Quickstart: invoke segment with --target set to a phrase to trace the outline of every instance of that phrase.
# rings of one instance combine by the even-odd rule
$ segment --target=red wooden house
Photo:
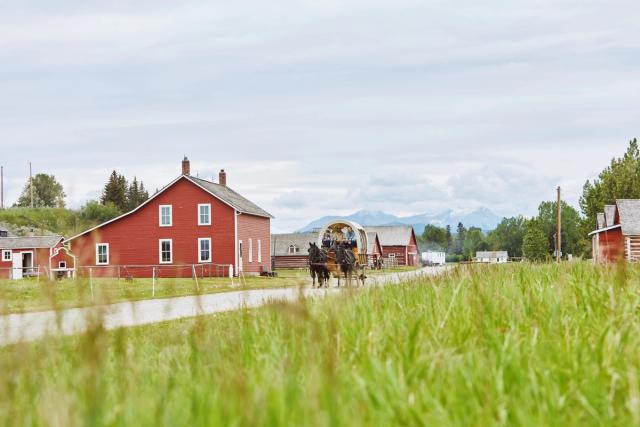
[[[610,263],[622,260],[633,262],[640,261],[640,199],[618,199],[615,205],[609,205],[605,206],[604,212],[597,215],[597,229],[589,234],[592,238],[593,260],[600,263]]]
[[[418,256],[418,246],[416,236],[412,226],[399,225],[401,226],[387,226],[365,227],[367,232],[376,232],[382,246],[383,257],[386,265],[411,266],[417,266],[419,261]]]
[[[228,275],[231,270],[235,276],[240,271],[255,274],[270,270],[270,227],[271,215],[227,186],[225,170],[220,171],[218,184],[190,175],[190,161],[185,157],[182,163],[182,174],[164,187],[143,204],[131,211],[71,238],[71,248],[78,257],[78,264],[86,275],[89,267],[93,273],[102,276],[149,277],[154,274],[160,277],[189,277],[194,273],[205,276]]]
[[[63,236],[38,236],[16,237],[0,237],[0,277],[17,280],[27,277],[36,277],[36,276],[53,278],[58,277],[73,277],[75,272],[75,258],[68,248],[63,246]]]

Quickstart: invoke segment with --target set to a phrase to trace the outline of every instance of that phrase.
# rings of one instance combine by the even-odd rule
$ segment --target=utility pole
[[[0,209],[4,209],[4,185],[3,170],[3,166],[0,166]]]
[[[559,264],[561,261],[561,188],[559,185],[557,188],[557,218],[556,241],[556,259]]]
[[[33,184],[32,169],[32,165],[30,161],[29,163],[29,167],[30,181],[29,179],[30,185],[30,194],[31,204],[31,208],[34,208],[34,199]]]

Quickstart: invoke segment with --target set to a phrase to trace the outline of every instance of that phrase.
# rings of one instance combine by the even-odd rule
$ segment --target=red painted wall
[[[38,266],[41,277],[46,278],[49,271],[49,258],[52,253],[52,249],[46,248],[22,248],[18,249],[13,249],[11,254],[18,254],[22,252],[33,252],[33,262],[34,274],[37,270]],[[12,261],[3,262],[0,256],[0,278],[10,278],[12,273],[11,269],[12,267]],[[56,247],[63,245],[60,242]]]
[[[597,235],[599,240],[598,249],[598,254],[596,258],[599,262],[606,263],[616,262],[624,258],[624,239],[621,228],[614,229],[602,232]],[[595,240],[596,236],[593,237]]]
[[[238,215],[238,239],[243,242],[242,249],[243,271],[246,273],[258,273],[271,270],[271,260],[270,223],[270,219],[246,214]],[[258,262],[258,241],[261,241],[262,255],[261,262]],[[253,251],[252,263],[249,252],[252,245]],[[252,242],[250,246],[250,238]]]
[[[169,266],[198,263],[198,238],[212,238],[212,262],[216,264],[231,265],[235,264],[234,223],[234,209],[211,195],[183,177],[153,200],[136,211],[126,216],[71,241],[72,252],[78,257],[79,274],[87,275],[89,266],[96,267],[96,243],[109,243],[109,265],[146,266],[159,265],[159,239],[173,239],[173,263],[164,267],[160,267],[160,277],[191,277],[191,267],[177,269]],[[93,270],[95,275],[114,276],[151,277],[152,268],[129,268],[119,272],[112,268],[97,267]],[[198,226],[198,207],[199,203],[211,203],[211,226]],[[159,205],[172,205],[172,227],[159,227]],[[265,245],[263,241],[263,251],[269,252],[268,236]],[[216,269],[204,273],[215,275]]]

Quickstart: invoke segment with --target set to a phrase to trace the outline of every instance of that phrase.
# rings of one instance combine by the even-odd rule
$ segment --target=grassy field
[[[306,271],[298,270],[280,270],[278,278],[270,278],[247,276],[242,280],[236,278],[233,283],[227,278],[199,279],[197,284],[193,279],[157,279],[155,289],[155,296],[151,279],[138,279],[131,281],[108,279],[93,279],[93,292],[89,282],[85,279],[50,282],[27,279],[19,281],[0,280],[0,314],[68,308],[136,300],[223,292],[278,287],[298,286],[305,283],[309,276]]]
[[[411,282],[401,285],[355,291],[313,301],[301,299],[293,304],[274,304],[265,308],[105,333],[98,320],[86,335],[0,349],[0,423],[4,425],[178,426],[301,425],[333,426],[444,425],[468,426],[505,425],[640,425],[640,269],[636,267],[602,269],[586,263],[559,265],[464,266],[442,277]]]

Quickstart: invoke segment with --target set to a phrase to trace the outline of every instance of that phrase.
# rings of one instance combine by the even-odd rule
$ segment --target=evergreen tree
[[[457,226],[457,232],[455,244],[455,253],[459,255],[463,254],[464,248],[464,244],[466,232],[466,228],[464,226],[460,221]]]
[[[446,235],[447,245],[446,249],[447,253],[451,252],[452,248],[452,238],[451,227],[452,226],[448,225],[446,227]]]
[[[139,204],[140,195],[138,182],[137,181],[137,177],[134,176],[134,178],[128,189],[127,194],[127,206],[129,210],[136,208]]]
[[[118,208],[121,212],[126,211],[128,207],[127,196],[128,189],[126,180],[124,176],[119,174],[114,170],[111,174],[105,187],[104,187],[101,199],[101,203],[104,205],[111,203]]]

